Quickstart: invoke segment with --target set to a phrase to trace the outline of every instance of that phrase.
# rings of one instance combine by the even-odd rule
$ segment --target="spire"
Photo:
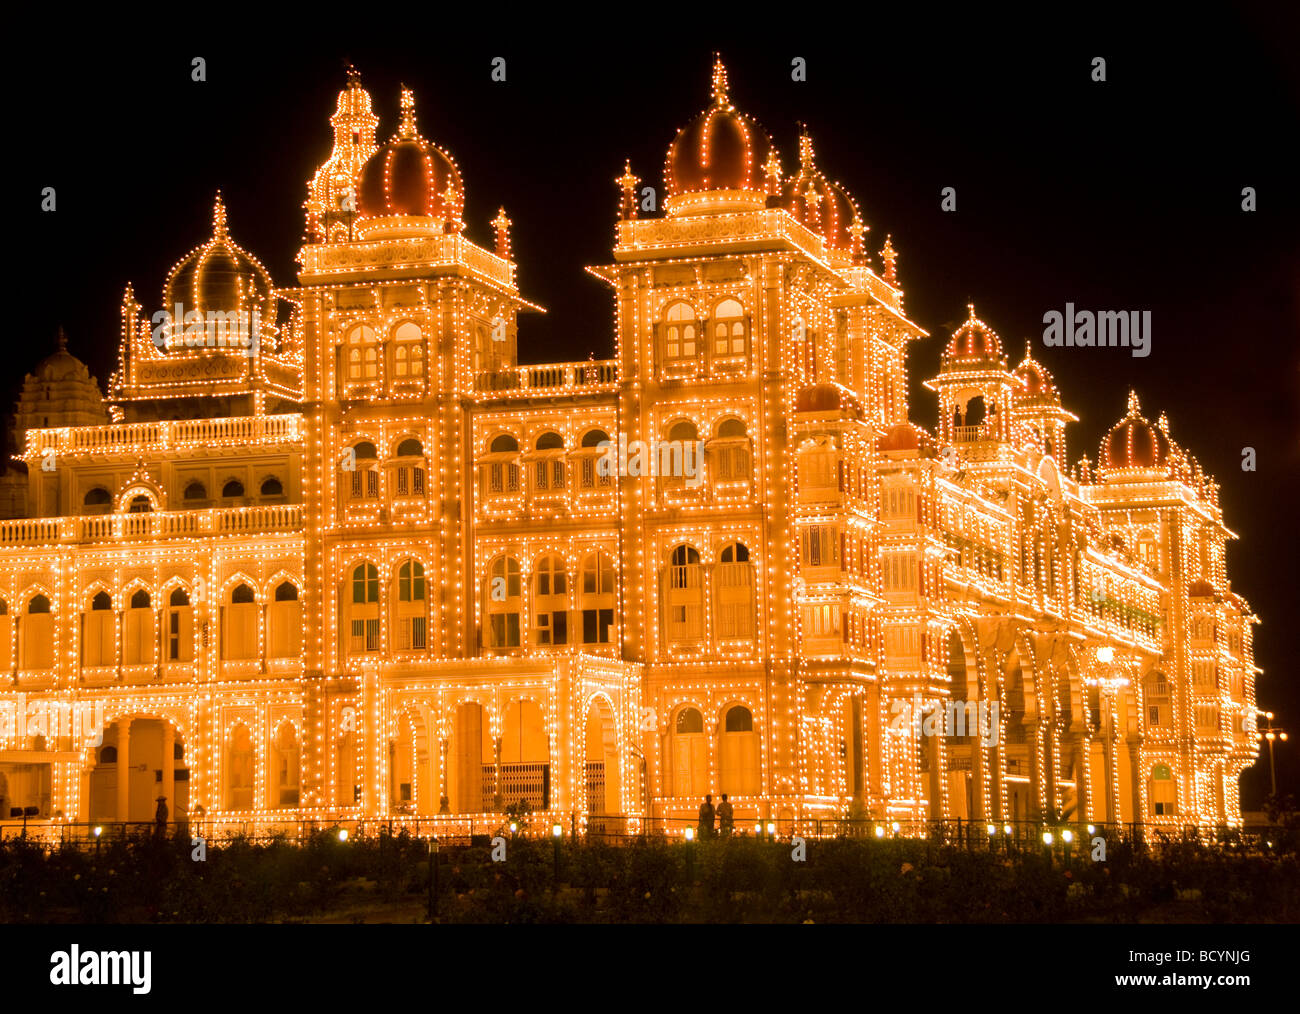
[[[769,150],[768,157],[764,165],[766,189],[770,197],[779,195],[781,186],[782,170],[780,159],[775,147]]]
[[[398,137],[404,139],[414,139],[417,135],[415,117],[413,92],[403,84],[401,88],[400,105],[401,111],[398,132]]]
[[[1166,412],[1162,411],[1158,419],[1157,424],[1158,428],[1168,436],[1169,432],[1169,423]]]
[[[511,223],[506,214],[504,206],[502,206],[492,224],[495,230],[496,254],[504,260],[511,260],[511,255],[510,229]]]
[[[726,70],[719,53],[715,50],[712,75],[712,94],[714,105],[725,106],[729,104],[728,87]]]
[[[811,137],[807,130],[805,125],[800,123],[799,153],[801,169],[812,170],[814,166],[814,151]]]
[[[1128,415],[1131,417],[1136,417],[1140,415],[1140,407],[1138,399],[1135,389],[1130,388],[1128,398]]]
[[[855,263],[865,263],[867,259],[864,243],[864,236],[867,229],[855,207],[854,218],[848,228],[851,240],[851,254]]]
[[[973,302],[968,304],[968,319],[967,323],[978,323],[975,313]]]
[[[216,194],[213,213],[214,238],[221,239],[225,239],[227,235],[227,215],[220,189]]]
[[[360,75],[358,69],[350,62],[346,65],[347,87],[352,88],[360,87]]]
[[[898,255],[892,246],[891,235],[887,234],[885,242],[880,254],[884,267],[883,279],[892,286],[897,287],[897,263]]]
[[[627,220],[636,219],[637,213],[636,189],[640,179],[632,171],[629,158],[625,162],[624,175],[615,179],[616,184],[620,186],[621,194],[619,214],[620,219]]]
[[[58,352],[66,352],[67,348],[67,337],[63,325],[58,325],[56,335],[56,347]]]

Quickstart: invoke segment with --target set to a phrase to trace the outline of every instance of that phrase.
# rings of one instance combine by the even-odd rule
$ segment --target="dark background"
[[[468,236],[490,247],[495,210],[508,208],[522,294],[548,308],[521,321],[521,359],[540,362],[612,355],[611,298],[582,266],[609,261],[624,157],[645,182],[661,188],[664,154],[676,131],[708,103],[711,50],[722,51],[735,103],[772,133],[788,173],[797,165],[797,121],[809,124],[823,171],[847,185],[863,209],[873,255],[892,233],[909,316],[931,332],[910,357],[914,420],[933,426],[936,399],[920,387],[971,300],[1017,362],[1048,309],[1152,310],[1153,342],[1148,359],[1109,349],[1036,349],[1081,420],[1069,433],[1070,466],[1123,414],[1130,384],[1151,420],[1167,410],[1173,435],[1221,482],[1226,522],[1242,538],[1229,549],[1232,584],[1258,612],[1259,701],[1300,737],[1300,705],[1289,630],[1300,616],[1295,563],[1300,559],[1300,267],[1296,151],[1300,106],[1294,17],[1256,8],[1185,8],[1163,23],[1139,24],[1133,15],[1034,15],[1034,20],[958,19],[936,8],[896,16],[873,6],[727,14],[711,26],[691,7],[650,11],[621,23],[607,10],[541,11],[523,20],[496,7],[476,24],[435,7],[294,15],[292,22],[243,7],[207,24],[141,15],[9,39],[9,157],[17,172],[11,242],[16,307],[0,394],[10,406],[25,372],[52,348],[57,324],[67,328],[71,348],[104,383],[116,362],[121,293],[128,280],[152,313],[171,264],[208,236],[214,191],[224,191],[233,239],[260,258],[280,285],[292,285],[304,227],[305,183],[331,150],[330,117],[350,59],[374,98],[381,142],[395,129],[399,84],[414,88],[419,129],[454,155],[466,180]],[[1257,808],[1268,787],[1267,754],[1244,778],[1246,809]],[[1298,790],[1296,739],[1277,751],[1283,790]],[[57,187],[57,212],[39,212],[42,187]],[[940,188],[956,187],[957,212],[940,211]],[[1092,57],[1107,58],[1107,82],[1090,81]],[[507,58],[507,83],[491,82],[491,59]],[[808,60],[807,82],[790,81],[792,57]],[[192,57],[207,59],[207,82],[190,81]],[[1257,188],[1258,211],[1241,211],[1242,187]],[[1258,471],[1241,471],[1244,446],[1258,451]]]

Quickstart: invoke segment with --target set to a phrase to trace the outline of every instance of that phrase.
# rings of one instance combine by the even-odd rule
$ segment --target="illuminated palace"
[[[1,805],[69,821],[151,820],[160,795],[176,816],[227,824],[374,819],[487,827],[519,799],[568,826],[681,827],[708,793],[731,795],[737,821],[814,829],[816,819],[1142,822],[1159,827],[1239,825],[1238,775],[1256,759],[1251,609],[1229,586],[1218,491],[1162,417],[1151,423],[1133,394],[1093,460],[1066,466],[1071,415],[1045,366],[1029,353],[1019,364],[975,311],[945,341],[934,430],[909,420],[906,355],[927,334],[907,317],[891,240],[873,258],[856,203],[822,172],[808,135],[786,162],[757,123],[734,108],[721,63],[714,64],[711,103],[672,140],[657,195],[625,169],[612,257],[587,270],[607,286],[615,308],[615,359],[519,365],[516,317],[536,308],[519,292],[504,209],[489,249],[465,235],[466,182],[452,157],[421,134],[412,93],[403,90],[395,132],[380,144],[370,96],[353,74],[336,103],[333,150],[309,183],[298,285],[282,288],[234,239],[238,222],[217,199],[210,238],[175,263],[158,297],[125,289],[119,355],[105,394],[63,344],[27,378],[16,412],[11,520],[0,523]],[[250,341],[210,340],[222,314],[256,323]]]

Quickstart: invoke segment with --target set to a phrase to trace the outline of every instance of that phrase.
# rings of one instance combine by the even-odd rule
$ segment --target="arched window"
[[[669,764],[672,774],[673,796],[694,800],[711,792],[708,776],[708,743],[704,731],[702,712],[693,707],[685,707],[677,712],[673,724],[669,747]]]
[[[665,312],[663,328],[664,356],[666,365],[693,364],[699,352],[698,329],[698,320],[694,308],[684,301],[677,301],[670,305]]]
[[[377,465],[377,452],[374,444],[368,441],[360,441],[350,448],[351,453],[344,456],[344,469],[351,474],[348,486],[350,498],[354,500],[376,499],[380,496],[379,483],[379,473]]]
[[[511,557],[498,557],[490,567],[487,591],[486,612],[488,619],[488,646],[492,648],[515,648],[521,645],[521,618],[523,606],[521,569],[518,561]]]
[[[297,806],[299,801],[300,756],[297,733],[292,723],[286,720],[280,723],[273,744],[272,768],[274,773],[274,784],[272,798],[272,805],[284,808]]]
[[[86,667],[113,666],[116,662],[116,641],[115,618],[111,598],[107,592],[101,590],[92,598],[89,611],[83,614],[82,649],[82,664]]]
[[[351,580],[350,606],[349,649],[352,654],[359,654],[380,651],[379,585],[377,569],[372,563],[361,563],[353,569]]]
[[[754,614],[755,610],[754,573],[746,546],[738,542],[724,546],[714,573],[714,590],[716,601],[717,639],[722,640],[752,640],[755,632]]]
[[[373,328],[365,325],[359,325],[350,331],[347,338],[347,365],[346,374],[349,382],[360,384],[376,380],[378,376],[378,346],[376,334]]]
[[[699,554],[692,546],[680,545],[672,549],[666,580],[666,633],[669,644],[686,645],[701,642],[704,636],[703,577]]]
[[[586,432],[581,439],[582,452],[579,462],[579,487],[583,491],[611,488],[614,482],[613,471],[603,465],[610,459],[606,452],[606,446],[611,442],[603,429],[593,429]]]
[[[202,501],[207,499],[207,491],[203,482],[197,480],[193,480],[186,484],[183,494],[184,501]]]
[[[258,610],[253,589],[246,584],[241,583],[232,590],[229,601],[224,607],[223,658],[231,661],[255,659],[258,654]]]
[[[128,505],[128,513],[136,514],[139,513],[148,513],[153,511],[153,503],[150,497],[144,494],[139,494],[132,497]]]
[[[616,636],[614,613],[615,607],[615,571],[611,557],[602,550],[586,555],[581,564],[581,587],[579,593],[579,606],[582,615],[583,643],[590,645],[613,644]]]
[[[111,511],[112,503],[112,497],[109,491],[102,487],[95,487],[87,491],[83,499],[83,504],[87,509],[86,513],[91,514],[107,513]]]
[[[1159,763],[1152,766],[1149,783],[1149,791],[1154,816],[1171,816],[1177,814],[1177,791],[1171,768],[1167,765]]]
[[[760,783],[758,759],[758,738],[754,728],[752,713],[746,706],[734,705],[727,710],[724,718],[719,755],[719,790],[734,796],[754,795],[760,791]]]
[[[149,593],[142,588],[136,590],[132,595],[123,618],[123,665],[139,665],[152,664],[154,660],[155,622]]]
[[[194,644],[193,613],[189,594],[182,587],[176,587],[170,594],[165,622],[166,638],[166,661],[181,663],[193,661]]]
[[[714,308],[713,334],[714,340],[713,353],[716,358],[741,357],[747,353],[747,329],[744,311],[740,303],[734,299],[724,299]]]
[[[285,580],[276,586],[267,614],[268,629],[267,634],[269,658],[297,658],[301,653],[302,623],[298,588],[291,581]]]
[[[565,486],[565,462],[563,454],[564,447],[563,438],[557,433],[549,431],[540,436],[534,445],[538,454],[534,463],[533,472],[534,490],[539,493],[545,493],[563,490]]]
[[[568,591],[564,559],[557,555],[547,555],[538,560],[534,574],[534,596],[533,609],[535,626],[534,643],[541,646],[555,646],[567,644],[567,625]]]
[[[414,322],[406,321],[399,325],[393,332],[393,380],[398,381],[415,380],[424,376],[424,348],[421,329]]]
[[[283,486],[280,480],[275,477],[268,477],[262,483],[260,489],[260,493],[262,497],[279,497],[283,496]]]
[[[45,670],[53,668],[53,630],[49,599],[42,594],[36,594],[28,602],[26,611],[20,618],[20,655],[23,670]]]
[[[228,480],[223,486],[222,491],[222,497],[227,499],[240,498],[244,497],[244,487],[242,482],[236,479]]]
[[[227,768],[227,808],[234,810],[248,810],[254,807],[254,793],[255,757],[252,739],[247,726],[240,722],[231,731],[228,743]]]
[[[400,497],[423,497],[425,493],[425,471],[423,457],[423,450],[420,440],[408,437],[397,445],[395,457],[399,460],[396,470],[396,495]],[[418,459],[418,463],[413,463],[412,459]]]
[[[519,490],[518,440],[508,434],[500,434],[492,440],[489,446],[489,455],[484,471],[484,497],[490,498],[513,494]]]
[[[702,478],[702,450],[696,425],[688,420],[678,420],[668,428],[666,440],[659,444],[657,461],[655,465],[662,489],[678,490],[684,487],[698,487]]]
[[[398,569],[398,593],[396,605],[396,645],[399,650],[425,650],[427,646],[426,580],[423,565],[417,560],[405,560]]]
[[[839,453],[834,443],[828,438],[821,438],[803,443],[799,449],[797,481],[799,500],[821,500],[834,498],[838,493],[840,483],[839,474]]]
[[[745,425],[740,419],[730,418],[720,422],[709,448],[710,478],[715,485],[729,483],[750,481],[752,477],[750,458],[750,446]]]

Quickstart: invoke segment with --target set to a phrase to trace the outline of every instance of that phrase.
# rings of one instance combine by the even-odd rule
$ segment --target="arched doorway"
[[[515,699],[508,704],[505,711],[501,748],[498,792],[503,807],[524,802],[534,811],[549,809],[550,785],[549,747],[541,705],[532,699]]]
[[[593,816],[617,814],[621,813],[621,786],[616,731],[612,710],[607,700],[598,696],[592,700],[587,714],[586,725],[585,771],[587,792],[586,798],[588,814]]]
[[[450,808],[453,813],[476,813],[490,811],[495,787],[494,773],[494,751],[489,724],[483,706],[476,702],[462,702],[456,710],[449,754],[448,786]]]
[[[119,719],[103,728],[99,747],[90,748],[86,763],[88,780],[87,819],[94,821],[150,822],[154,819],[159,795],[166,799],[170,821],[175,822],[183,818],[189,807],[189,772],[186,764],[184,739],[180,730],[167,720],[152,715]]]

